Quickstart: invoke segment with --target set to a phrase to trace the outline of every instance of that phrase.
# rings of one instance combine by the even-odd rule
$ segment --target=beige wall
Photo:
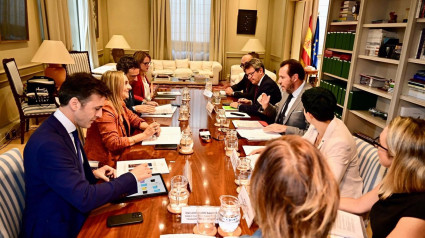
[[[0,44],[0,59],[9,58],[15,58],[17,64],[21,74],[22,78],[26,79],[30,77],[34,74],[38,74],[42,72],[43,68],[41,64],[31,62],[32,57],[35,53],[41,43],[41,40],[38,15],[37,0],[27,0],[28,11],[29,41],[21,43],[4,43]],[[0,70],[0,141],[4,136],[5,132],[18,123],[19,123],[19,116],[17,108],[3,68],[1,63]]]

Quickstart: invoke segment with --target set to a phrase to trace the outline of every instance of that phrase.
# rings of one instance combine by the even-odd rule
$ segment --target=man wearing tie
[[[77,126],[85,128],[89,128],[94,120],[102,115],[102,108],[109,90],[103,83],[87,73],[78,73],[68,77],[61,87],[59,93],[60,106],[31,136],[24,150],[25,186],[26,193],[23,220],[22,237],[76,237],[90,211],[102,205],[117,199],[125,195],[137,192],[137,181],[141,181],[151,176],[151,171],[146,164],[139,165],[131,171],[111,181],[108,179],[116,177],[116,171],[107,165],[92,171],[86,157],[76,130]],[[99,179],[107,182],[97,183]]]
[[[237,101],[239,102],[233,102],[229,105],[237,109],[241,112],[245,112],[251,115],[257,115],[261,116],[258,111],[262,107],[258,101],[259,95],[265,94],[270,95],[269,99],[270,103],[274,104],[280,101],[282,97],[280,90],[278,86],[269,76],[265,74],[264,66],[262,62],[258,58],[253,58],[245,64],[245,73],[253,85],[254,91],[254,96],[252,100],[242,98]]]
[[[283,90],[282,100],[278,104],[274,105],[267,93],[261,95],[260,99],[259,99],[261,106],[260,112],[267,116],[268,120],[274,123],[264,128],[264,131],[268,131],[289,134],[296,134],[303,135],[308,128],[308,124],[304,116],[304,108],[301,101],[301,97],[305,90],[311,88],[310,84],[306,83],[304,79],[305,75],[305,72],[302,65],[297,60],[289,59],[281,63],[279,73],[279,78],[278,82]]]

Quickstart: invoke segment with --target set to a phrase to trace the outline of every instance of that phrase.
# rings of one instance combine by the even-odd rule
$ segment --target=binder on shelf
[[[376,106],[377,98],[379,96],[363,91],[350,91],[349,96],[347,107],[348,109],[353,110],[367,110]]]

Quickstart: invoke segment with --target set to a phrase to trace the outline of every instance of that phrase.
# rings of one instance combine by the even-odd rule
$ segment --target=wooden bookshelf
[[[371,24],[363,24],[363,27],[366,28],[403,28],[407,27],[407,23],[379,23],[375,24],[369,23]]]
[[[350,110],[351,113],[365,120],[366,121],[371,123],[383,129],[386,125],[386,121],[379,117],[374,117],[369,111],[357,110]]]
[[[341,80],[347,82],[348,80],[342,77],[338,76],[328,73],[323,73],[323,74],[333,78]]]
[[[356,21],[344,21],[342,22],[331,22],[330,25],[337,26],[347,26],[352,25],[356,25],[359,23]],[[330,4],[329,5],[330,7]]]
[[[352,54],[353,52],[354,51],[340,49],[332,48],[327,48],[327,50],[328,50],[341,53]]]
[[[385,58],[373,56],[361,55],[359,55],[358,58],[363,59],[379,62],[393,64],[397,65],[398,63],[399,65],[399,60],[397,60]]]
[[[372,87],[360,84],[354,84],[353,87],[379,96],[391,100],[392,96],[392,94],[383,91]]]

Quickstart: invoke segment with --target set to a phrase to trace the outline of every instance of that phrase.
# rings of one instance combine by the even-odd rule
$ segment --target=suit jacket
[[[87,129],[87,134],[85,142],[84,149],[87,154],[88,159],[98,161],[100,162],[99,166],[108,165],[112,167],[116,167],[116,161],[118,160],[125,148],[130,146],[130,141],[129,136],[131,136],[131,128],[139,128],[140,124],[145,121],[123,105],[124,112],[122,116],[129,128],[125,127],[124,122],[118,115],[110,101],[106,101],[102,111],[102,116],[92,123],[91,127]]]
[[[357,148],[353,137],[348,129],[342,121],[336,118],[334,118],[330,123],[327,128],[318,147],[320,151],[326,158],[329,166],[334,174],[335,178],[339,184],[340,194],[341,197],[346,197],[357,198],[361,196],[363,184],[359,169],[359,160],[357,154]],[[311,124],[309,128],[303,137],[314,144],[318,135],[316,128]]]
[[[258,96],[259,96],[263,93],[270,95],[270,103],[274,104],[280,101],[282,97],[280,89],[276,82],[271,79],[268,75],[264,75],[264,76],[258,89],[257,93],[255,95],[255,91],[256,85],[253,85],[254,91],[254,97],[252,100],[252,105],[241,104],[239,107],[239,111],[249,113],[247,114],[253,115],[257,115],[261,116],[261,114],[257,111],[261,108],[261,104],[257,101]]]
[[[287,127],[285,134],[294,134],[303,135],[306,131],[309,125],[304,116],[304,109],[303,104],[301,101],[301,97],[304,92],[305,91],[311,88],[310,84],[306,82],[298,97],[296,98],[294,103],[291,108],[287,109],[288,111],[287,115],[283,121],[283,125],[286,125]],[[284,92],[282,94],[282,100],[277,104],[273,106],[270,102],[266,109],[262,113],[267,116],[269,122],[277,122],[278,120],[279,113],[284,105],[289,95],[288,93]]]
[[[102,205],[119,198],[123,194],[131,194],[137,192],[137,182],[133,174],[127,173],[112,181],[98,184],[91,170],[83,150],[84,165],[85,178],[81,172],[81,164],[76,153],[74,145],[64,126],[52,115],[33,133],[24,150],[25,185],[26,191],[22,233],[24,237],[76,237],[90,211]]]
[[[125,103],[126,107],[134,113],[138,113],[133,109],[133,105],[134,106],[136,105],[136,101],[134,95],[133,90],[129,90],[129,98],[125,100]]]
[[[255,88],[254,86],[248,78],[246,74],[245,74],[242,80],[236,84],[230,87],[233,89],[234,93],[233,97],[240,98],[245,98],[250,100],[254,100],[253,99],[255,92]]]
[[[141,75],[137,75],[137,81],[133,81],[132,85],[131,83],[132,89],[132,93],[136,104],[141,104],[146,97],[145,95],[144,84]],[[149,84],[149,82],[146,76],[144,77],[147,83]],[[133,108],[129,109],[132,110],[132,109]]]

